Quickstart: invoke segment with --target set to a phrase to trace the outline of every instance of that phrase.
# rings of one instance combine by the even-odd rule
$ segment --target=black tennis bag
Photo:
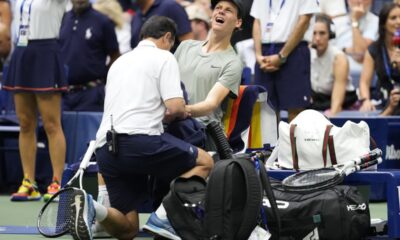
[[[370,226],[370,214],[368,204],[356,188],[352,186],[340,185],[327,189],[310,193],[293,193],[284,191],[280,183],[276,181],[272,184],[280,215],[281,224],[280,239],[322,239],[327,240],[331,239],[340,240],[352,240],[363,239],[367,236]],[[264,198],[263,202],[263,206],[266,211],[268,227],[273,236],[276,229],[276,224],[268,200]]]
[[[260,210],[262,205],[262,193],[260,180],[258,175],[252,162],[246,159],[229,159],[219,161],[216,163],[210,175],[207,183],[201,178],[196,176],[186,179],[182,178],[178,178],[172,181],[170,191],[163,200],[163,204],[166,210],[168,219],[176,232],[182,239],[189,240],[213,239],[236,240],[244,240],[248,238],[258,222]]]

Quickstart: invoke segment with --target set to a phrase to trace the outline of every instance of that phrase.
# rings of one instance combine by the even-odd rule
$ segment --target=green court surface
[[[37,216],[40,210],[44,203],[43,201],[21,202],[11,202],[8,195],[0,195],[0,240],[27,240],[46,239],[37,232],[36,227]],[[140,214],[140,219],[141,225],[145,223],[149,215],[150,214]],[[64,236],[56,239],[72,239],[72,237],[68,235]],[[3,235],[4,231],[10,232],[10,229],[17,233],[9,234],[4,234]],[[137,238],[135,239],[146,240],[153,238]],[[112,239],[111,237],[106,239]]]
[[[8,195],[2,195],[0,198],[0,240],[26,240],[45,239],[44,237],[37,233],[35,226],[36,226],[37,215],[38,215],[40,209],[43,205],[43,201],[31,202],[11,202]],[[386,203],[370,203],[371,217],[376,218],[387,219],[387,214]],[[149,215],[147,214],[141,214],[141,224],[144,224]],[[1,233],[8,229],[15,229],[16,233],[10,234],[3,234]],[[63,236],[57,239],[73,239],[68,235]],[[144,240],[152,238],[135,238],[138,239]]]

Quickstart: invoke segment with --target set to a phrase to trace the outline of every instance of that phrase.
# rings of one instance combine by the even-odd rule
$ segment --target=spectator
[[[117,38],[119,45],[119,47],[121,54],[125,53],[131,50],[130,44],[131,34],[131,29],[130,25],[131,17],[128,13],[124,13],[121,6],[117,0],[98,0],[93,4],[93,8],[109,17],[114,23],[116,27],[115,29]]]
[[[203,41],[207,39],[209,28],[210,30],[210,18],[205,11],[203,7],[198,4],[192,4],[188,6],[185,9],[191,22],[192,32],[193,32],[194,40],[198,40]]]
[[[399,91],[393,88],[400,84],[400,50],[397,42],[392,41],[395,33],[400,27],[400,6],[393,3],[384,5],[379,14],[379,36],[377,41],[376,41],[369,47],[364,59],[362,72],[360,82],[360,95],[362,102],[361,111],[370,111],[377,110],[371,99],[370,89],[374,71],[378,77],[377,88],[379,97],[383,102],[384,109],[383,114],[386,115],[399,112],[399,108],[394,109],[394,107],[398,102],[396,94]]]
[[[399,115],[400,115],[399,107],[400,95],[400,91],[399,87],[398,87],[391,89],[390,95],[387,106],[381,114],[382,116]]]
[[[336,39],[331,43],[336,47],[343,50],[348,56],[350,69],[350,73],[353,83],[357,88],[362,68],[363,59],[369,45],[377,39],[378,29],[378,17],[369,11],[372,1],[373,0],[348,0],[348,12],[345,16],[337,17],[333,19],[336,29]]]
[[[212,15],[211,2],[211,0],[194,0],[194,3],[197,4],[201,5],[204,9],[209,17],[213,16]]]
[[[315,0],[276,1],[254,0],[250,14],[254,17],[253,30],[253,36],[256,56],[255,77],[255,84],[263,86],[268,90],[268,95],[275,109],[278,117],[280,110],[288,109],[288,121],[292,119],[301,111],[310,105],[311,88],[310,79],[310,52],[308,48],[308,44],[302,40],[307,29],[312,15],[319,11],[318,6]]]
[[[340,50],[329,44],[329,40],[335,38],[335,33],[333,30],[333,23],[329,16],[325,14],[318,14],[315,18],[315,23],[313,33],[311,56],[311,75],[312,97],[312,103],[311,108],[324,111],[330,109],[327,113],[330,115],[334,115],[346,108],[352,106],[357,100],[357,95],[349,77],[349,70],[348,61],[345,54]]]
[[[40,113],[43,124],[49,143],[49,149],[53,170],[53,180],[44,196],[45,201],[60,189],[59,185],[64,168],[66,149],[65,137],[61,125],[61,92],[66,91],[67,87],[58,41],[60,25],[67,1],[63,0],[47,0],[31,1],[17,0],[15,9],[14,18],[18,31],[17,46],[12,55],[7,76],[3,84],[3,89],[13,92],[17,116],[20,125],[19,142],[19,150],[23,168],[24,178],[21,185],[16,193],[12,194],[11,201],[39,200],[41,195],[37,188],[35,181],[36,134],[36,129],[38,122],[37,112]]]
[[[119,239],[133,239],[139,231],[139,221],[137,209],[148,197],[147,184],[148,175],[161,176],[179,176],[188,177],[196,175],[206,178],[213,164],[210,156],[205,151],[163,132],[162,119],[186,118],[187,114],[180,84],[178,65],[172,54],[168,52],[173,45],[176,34],[176,25],[172,20],[161,16],[155,16],[147,20],[141,31],[142,40],[134,50],[122,56],[112,65],[107,81],[107,88],[103,118],[96,137],[96,155],[100,170],[105,180],[109,194],[112,208],[106,208],[96,202],[82,190],[77,191],[72,204],[79,204],[84,201],[84,208],[88,208],[88,214],[82,213],[76,213],[86,221],[84,226],[78,225],[72,220],[70,228],[74,239],[91,239],[91,224],[95,214],[96,218],[111,235]],[[111,127],[115,129],[117,142],[117,155],[109,151],[110,140],[106,136]],[[75,211],[70,217],[75,220]]]
[[[104,86],[108,68],[120,55],[119,48],[115,32],[115,27],[111,20],[102,14],[94,10],[88,0],[72,0],[73,7],[71,11],[67,12],[62,22],[60,33],[61,50],[64,61],[68,68],[68,73],[69,91],[63,98],[63,104],[64,110],[71,111],[103,111],[104,95]],[[108,66],[106,64],[107,56],[111,57]]]
[[[139,37],[140,30],[145,21],[152,16],[156,15],[169,17],[174,20],[177,25],[177,39],[175,40],[175,44],[172,50],[174,51],[181,41],[193,38],[193,34],[191,29],[191,25],[187,15],[183,7],[174,0],[137,0],[136,4],[139,8],[132,20],[131,25],[131,47],[134,48],[138,43],[140,38]]]
[[[343,16],[347,14],[346,6],[345,1],[347,0],[319,0],[319,4],[320,10],[321,12],[326,14],[332,19],[336,17],[338,17]]]

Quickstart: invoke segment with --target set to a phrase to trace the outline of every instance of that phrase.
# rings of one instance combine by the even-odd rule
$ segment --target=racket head
[[[37,228],[40,234],[46,237],[53,238],[61,236],[67,233],[69,230],[70,215],[69,213],[71,196],[73,195],[74,189],[73,187],[68,187],[62,189],[51,197],[42,208],[39,213],[37,221]]]
[[[324,189],[342,182],[345,175],[340,171],[334,168],[321,168],[323,169],[318,169],[301,172],[295,174],[287,177],[282,181],[282,185],[285,190],[295,192],[307,192],[319,190]]]

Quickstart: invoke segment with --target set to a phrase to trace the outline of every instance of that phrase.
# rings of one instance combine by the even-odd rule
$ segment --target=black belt
[[[95,80],[91,81],[82,84],[70,85],[68,87],[68,91],[71,92],[83,91],[89,89],[94,88],[101,85],[104,85],[104,81],[100,79]]]

